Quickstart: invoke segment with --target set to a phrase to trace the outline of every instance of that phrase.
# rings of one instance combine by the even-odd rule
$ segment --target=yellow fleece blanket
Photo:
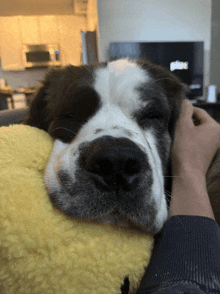
[[[46,165],[53,147],[53,139],[45,132],[33,127],[22,125],[12,125],[8,127],[0,127],[0,294],[7,294],[93,294],[118,294],[125,277],[129,277],[130,285],[129,293],[133,293],[138,286],[150,259],[153,243],[153,237],[139,232],[124,230],[120,228],[108,225],[99,225],[83,220],[76,220],[65,215],[52,206],[47,194],[43,178]]]

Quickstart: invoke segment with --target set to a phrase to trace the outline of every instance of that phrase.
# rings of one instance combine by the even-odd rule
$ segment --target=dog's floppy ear
[[[155,83],[159,84],[162,88],[167,98],[171,108],[171,114],[168,129],[169,127],[169,132],[171,136],[171,138],[174,138],[174,135],[176,123],[177,119],[178,119],[181,108],[182,101],[187,98],[187,94],[189,91],[189,87],[180,80],[177,76],[172,73],[167,69],[162,67],[163,66],[156,65],[146,60],[140,60],[139,63],[142,67],[143,68],[147,70],[151,77],[153,77]]]
[[[176,124],[177,120],[178,120],[181,109],[181,106],[184,99],[187,99],[187,94],[190,90],[188,85],[184,84],[179,78],[168,70],[164,68],[155,66],[155,68],[151,70],[158,81],[162,86],[164,90],[171,107],[171,115],[169,121],[168,130],[170,134],[172,139],[174,139]]]
[[[29,109],[28,114],[19,122],[23,124],[32,126],[47,131],[49,124],[47,120],[46,107],[47,104],[45,99],[47,86],[47,82],[45,82],[37,91],[34,95],[31,100]]]
[[[186,85],[176,76],[167,69],[144,60],[140,60],[140,64],[143,68],[147,70],[147,71],[153,79],[153,82],[157,83],[162,89],[167,98],[168,102],[170,106],[171,113],[169,118],[168,129],[172,142],[173,144],[174,137],[175,135],[176,123],[179,117],[182,101],[187,98],[187,94],[189,91],[189,87]],[[172,179],[171,177],[167,177],[165,181],[165,190],[171,193]],[[171,175],[171,160],[169,160],[167,172],[167,175]],[[167,205],[169,206],[170,201],[170,197],[167,195]]]
[[[49,117],[48,112],[47,105],[48,107],[48,101],[49,89],[53,88],[53,87],[59,83],[60,77],[62,73],[62,69],[50,69],[47,73],[41,85],[31,99],[28,114],[19,122],[26,125],[29,125],[47,131],[51,122],[51,117]]]
[[[162,66],[156,65],[147,60],[142,59],[138,62],[141,67],[147,70],[148,73],[153,77],[154,81],[155,82],[162,86],[163,90],[164,90],[170,104],[178,110],[180,107],[183,99],[185,99],[187,94],[189,91],[189,87],[181,81],[178,77]]]

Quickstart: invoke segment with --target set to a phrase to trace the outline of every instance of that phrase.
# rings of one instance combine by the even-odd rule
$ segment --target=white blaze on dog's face
[[[146,231],[156,233],[161,229],[168,216],[167,206],[164,188],[164,177],[168,165],[171,143],[171,138],[168,128],[172,114],[172,106],[162,85],[158,83],[151,70],[144,65],[124,59],[97,66],[90,66],[78,68],[71,66],[59,72],[49,75],[45,83],[44,103],[47,116],[48,129],[46,129],[55,139],[54,146],[45,173],[45,181],[48,193],[54,205],[66,213],[75,217],[92,219],[100,222],[139,227]]]

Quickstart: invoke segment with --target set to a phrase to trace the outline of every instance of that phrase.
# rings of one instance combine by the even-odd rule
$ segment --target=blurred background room
[[[220,99],[220,15],[220,0],[190,0],[96,0],[0,0],[0,110],[15,108],[26,108],[31,97],[50,68],[64,66],[70,64],[78,66],[79,65],[112,60],[127,56],[131,58],[147,58],[156,63],[165,66],[189,85],[191,92],[189,96],[193,103],[211,104],[218,110]]]

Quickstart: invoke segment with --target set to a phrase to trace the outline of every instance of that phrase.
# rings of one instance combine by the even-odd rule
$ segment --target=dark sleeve
[[[208,293],[220,293],[220,229],[217,223],[212,219],[207,217],[178,215],[171,217],[164,225],[161,231],[155,237],[155,244],[151,260],[137,294],[165,293],[168,294],[182,293],[186,294],[191,293],[199,294]]]

